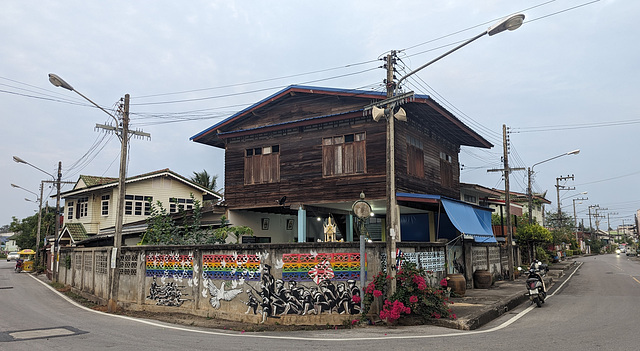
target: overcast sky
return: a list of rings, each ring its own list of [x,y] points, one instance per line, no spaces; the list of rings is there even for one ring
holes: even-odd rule
[[[547,197],[556,209],[556,177],[574,175],[576,180],[560,183],[575,190],[561,192],[563,211],[573,212],[573,196],[587,190],[588,201],[577,205],[578,217],[588,223],[587,211],[589,204],[607,208],[612,227],[633,221],[633,215],[640,206],[640,167],[637,156],[640,119],[636,100],[640,94],[638,1],[601,0],[513,1],[506,0],[428,1],[224,1],[5,1],[0,12],[0,101],[2,126],[0,130],[0,163],[1,225],[33,214],[38,205],[24,200],[36,196],[10,186],[11,182],[34,192],[48,175],[12,160],[13,154],[55,176],[59,160],[63,163],[63,180],[75,182],[80,174],[118,177],[119,142],[115,136],[94,129],[96,123],[110,123],[112,117],[93,107],[75,93],[51,85],[46,74],[55,72],[81,93],[109,110],[127,93],[131,95],[131,126],[152,134],[151,140],[131,140],[128,176],[168,168],[187,177],[202,169],[219,176],[219,187],[223,187],[223,150],[188,141],[190,137],[249,105],[289,85],[299,84],[338,88],[382,90],[385,73],[377,59],[396,49],[402,61],[399,77],[429,61],[461,41],[479,34],[499,19],[520,11],[527,16],[521,29],[481,38],[408,79],[404,89],[430,95],[496,146],[491,149],[462,148],[462,181],[503,189],[501,173],[487,173],[488,168],[501,168],[503,123],[510,127],[510,167],[529,167],[541,161],[580,148],[580,154],[560,158],[535,166],[534,192],[548,191]],[[527,173],[520,171],[511,175],[511,190],[526,193]],[[45,196],[54,194],[53,189],[45,188]],[[606,217],[600,228],[607,228]]]

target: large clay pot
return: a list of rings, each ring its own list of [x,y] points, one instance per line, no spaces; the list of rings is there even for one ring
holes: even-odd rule
[[[492,283],[492,274],[487,270],[476,270],[473,275],[474,285],[475,288],[480,289],[488,289],[491,287]]]
[[[453,292],[459,296],[464,296],[466,292],[466,281],[465,277],[461,274],[448,274],[447,277],[448,287],[450,287]]]

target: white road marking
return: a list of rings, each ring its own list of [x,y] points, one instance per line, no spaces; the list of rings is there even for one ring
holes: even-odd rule
[[[423,339],[449,337],[455,337],[482,334],[491,333],[498,331],[507,327],[531,311],[535,306],[533,305],[520,312],[508,320],[497,326],[489,329],[461,332],[456,332],[428,335],[387,335],[375,337],[348,337],[342,338],[279,336],[256,334],[250,334],[242,332],[234,333],[230,333],[205,330],[192,329],[175,325],[168,325],[121,315],[112,314],[94,310],[81,305],[56,290],[48,284],[32,276],[32,278],[44,285],[70,303],[86,311],[140,323],[161,328],[180,331],[209,335],[265,339],[290,340],[313,341],[335,341],[339,342],[352,341],[367,341],[384,340],[407,339]],[[568,282],[581,266],[581,263],[554,292],[546,298],[550,298]]]

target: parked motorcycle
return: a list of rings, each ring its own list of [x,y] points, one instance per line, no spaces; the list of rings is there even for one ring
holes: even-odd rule
[[[536,303],[537,307],[542,307],[542,305],[545,301],[547,292],[543,277],[548,271],[548,265],[543,264],[539,261],[534,261],[530,266],[527,277],[526,282],[529,298],[533,302],[531,303]]]

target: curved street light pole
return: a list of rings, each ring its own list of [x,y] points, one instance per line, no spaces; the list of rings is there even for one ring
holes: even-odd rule
[[[118,189],[119,194],[118,198],[116,218],[114,232],[114,248],[112,252],[111,271],[109,287],[108,312],[115,312],[117,309],[117,304],[119,284],[119,273],[118,264],[122,242],[122,232],[124,212],[125,188],[127,162],[127,156],[129,133],[144,137],[150,137],[150,134],[139,131],[129,132],[129,94],[125,94],[124,101],[124,107],[121,120],[73,88],[71,85],[55,74],[49,73],[49,80],[54,86],[63,88],[74,92],[113,118],[116,123],[115,127],[97,125],[97,127],[113,130],[119,138],[121,143],[120,163]]]
[[[384,101],[380,101],[375,105],[388,105],[385,109],[385,116],[387,120],[387,143],[386,147],[387,157],[387,169],[386,186],[387,200],[386,209],[387,233],[388,233],[386,249],[387,257],[387,274],[391,276],[389,294],[393,294],[396,289],[396,242],[400,237],[400,213],[396,198],[395,175],[395,132],[393,110],[395,103]],[[393,59],[395,55],[395,50],[386,57],[387,62],[387,101],[397,95],[397,91],[403,81],[412,75],[476,40],[486,35],[492,36],[507,30],[511,31],[520,27],[523,23],[525,16],[524,14],[515,14],[500,21],[483,32],[425,64],[410,72],[398,80],[398,83],[394,82],[393,77],[394,72],[393,65]]]
[[[43,182],[41,182],[40,187],[40,196],[36,193],[17,185],[12,183],[11,186],[15,188],[18,188],[33,194],[36,195],[39,207],[38,210],[38,220],[36,236],[36,265],[39,265],[40,261],[40,251],[39,253],[40,245],[41,229],[42,213],[42,209],[43,187]],[[25,198],[25,200],[32,201],[30,200]]]
[[[534,172],[533,168],[537,165],[565,156],[570,155],[574,155],[579,154],[580,150],[581,149],[577,149],[572,151],[561,154],[550,158],[536,163],[531,166],[528,170],[528,186],[527,190],[528,204],[529,220],[529,224],[533,224],[532,203],[533,205],[532,182],[532,176]]]
[[[60,160],[58,163],[58,168],[57,177],[26,161],[16,156],[13,156],[13,160],[18,163],[26,164],[52,177],[53,178],[53,182],[56,186],[56,202],[55,225],[54,241],[52,253],[52,271],[53,281],[57,281],[58,275],[58,267],[59,261],[57,256],[59,249],[60,213],[60,209],[62,174],[62,163]],[[42,183],[41,185],[41,192],[42,190]],[[38,239],[38,245],[39,243],[39,237]]]

